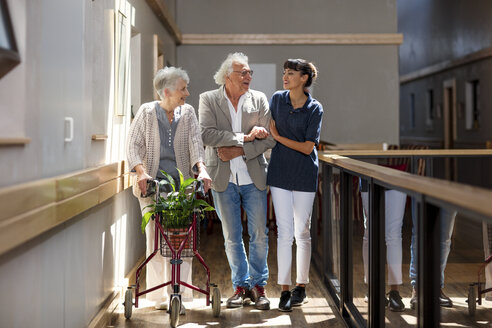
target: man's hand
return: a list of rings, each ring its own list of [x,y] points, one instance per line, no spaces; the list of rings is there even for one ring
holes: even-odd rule
[[[221,147],[217,148],[217,153],[219,158],[223,161],[229,161],[234,158],[244,155],[244,151],[242,147],[231,146],[229,147]]]
[[[267,130],[263,127],[259,126],[254,126],[250,132],[250,133],[244,136],[244,142],[250,142],[254,140],[255,138],[258,139],[262,139],[266,138],[269,134]]]

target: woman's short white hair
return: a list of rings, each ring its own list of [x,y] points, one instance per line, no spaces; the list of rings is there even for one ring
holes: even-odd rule
[[[161,69],[156,73],[153,81],[154,87],[162,101],[164,98],[164,89],[167,88],[171,90],[175,90],[177,84],[180,79],[184,80],[188,85],[189,81],[189,77],[186,71],[180,68],[172,67],[166,67]]]
[[[240,52],[235,53],[230,53],[227,57],[222,63],[218,71],[215,73],[214,77],[215,83],[221,86],[225,84],[226,76],[231,73],[233,69],[232,66],[234,63],[238,63],[248,65],[248,57],[244,54]]]

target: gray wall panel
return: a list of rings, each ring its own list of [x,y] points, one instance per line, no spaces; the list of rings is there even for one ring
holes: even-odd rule
[[[398,5],[398,31],[404,34],[404,41],[400,49],[400,73],[403,75],[424,67],[436,64],[443,61],[455,59],[488,47],[492,46],[492,0],[449,0],[445,1],[413,0],[399,0]]]
[[[336,0],[251,0],[247,1],[237,0],[178,0],[177,5],[177,21],[183,33],[395,33],[397,28],[396,15],[396,0],[373,0],[369,1],[351,0],[340,1]]]
[[[397,46],[201,46],[187,46],[178,46],[178,63],[190,74],[190,96],[187,101],[197,109],[200,93],[218,87],[213,80],[213,75],[229,52],[241,51],[248,55],[250,63],[273,63],[277,65],[277,90],[282,88],[281,73],[283,69],[283,62],[288,58],[304,58],[314,62],[319,71],[319,77],[313,88],[313,94],[323,105],[325,111],[321,136],[322,140],[337,143],[357,143],[380,142],[398,143],[399,138],[398,127],[398,101]]]

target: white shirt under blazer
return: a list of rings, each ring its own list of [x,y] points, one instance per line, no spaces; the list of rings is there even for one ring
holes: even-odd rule
[[[256,139],[250,142],[244,142],[244,135],[249,133],[254,126],[261,126],[268,130],[271,117],[268,101],[264,93],[250,89],[244,95],[244,103],[237,109],[241,111],[241,132],[234,132],[228,101],[225,95],[224,85],[218,89],[205,92],[200,95],[199,109],[199,121],[203,143],[205,147],[205,164],[212,180],[212,188],[216,191],[221,192],[225,191],[230,180],[231,174],[230,161],[222,161],[218,157],[216,148],[226,146],[236,146],[243,147],[245,153],[244,158],[249,176],[258,190],[266,190],[266,176],[267,162],[263,153],[275,145],[275,140],[270,136],[264,139]]]

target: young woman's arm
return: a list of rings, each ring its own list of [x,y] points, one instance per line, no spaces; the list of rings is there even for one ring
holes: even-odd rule
[[[277,130],[275,125],[275,121],[272,119],[270,122],[270,132],[274,139],[278,142],[282,144],[287,147],[300,152],[306,155],[310,155],[313,150],[315,145],[315,143],[311,141],[298,142],[282,136],[280,136]]]

